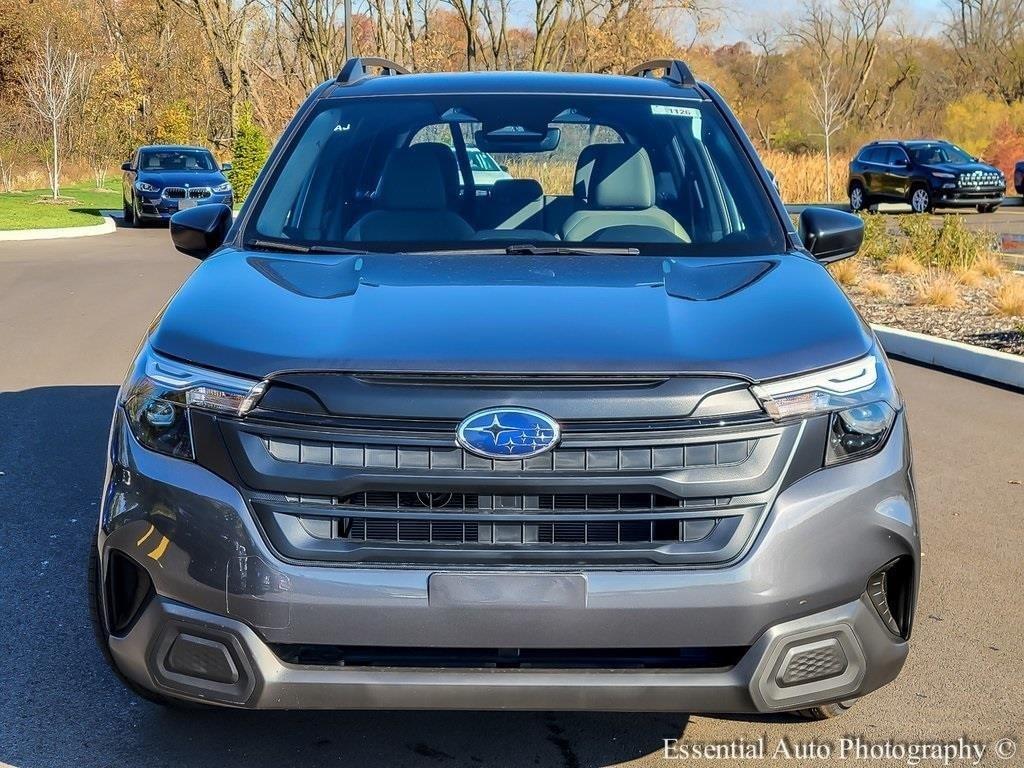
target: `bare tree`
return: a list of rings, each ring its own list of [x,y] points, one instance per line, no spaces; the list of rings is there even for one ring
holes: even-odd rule
[[[794,38],[808,51],[812,64],[810,111],[821,129],[825,152],[826,200],[832,200],[831,159],[832,137],[846,125],[854,114],[877,57],[880,38],[888,17],[892,0],[839,0],[837,6],[825,5],[819,0],[811,0],[804,8],[802,17],[793,33]]]
[[[466,38],[466,70],[475,70],[476,63],[478,36],[478,27],[480,16],[480,0],[444,0],[455,12],[461,22]]]
[[[230,118],[230,138],[234,140],[242,99],[243,87],[248,80],[248,73],[245,66],[245,53],[246,33],[258,5],[258,0],[173,0],[176,4],[198,22],[216,66],[227,95]]]
[[[955,52],[966,91],[979,86],[991,94],[1010,103],[1024,98],[1024,51],[1020,44],[1024,29],[1024,2],[1020,0],[945,0],[948,16],[945,25],[945,36]]]
[[[27,102],[50,130],[51,156],[48,165],[52,197],[55,201],[59,197],[60,175],[60,140],[73,99],[77,91],[79,68],[79,57],[77,53],[59,46],[52,31],[48,29],[42,46],[36,48],[33,60],[22,74],[21,81]]]
[[[344,18],[345,0],[275,0],[275,5],[279,4],[280,11],[295,38],[295,44],[300,58],[305,89],[309,90],[316,84],[336,75],[345,57],[345,37]]]

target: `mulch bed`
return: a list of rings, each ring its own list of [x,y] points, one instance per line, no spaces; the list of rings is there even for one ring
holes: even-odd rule
[[[853,302],[869,322],[926,334],[1024,356],[1024,318],[1005,317],[995,313],[992,307],[992,294],[999,280],[985,277],[977,287],[961,287],[962,303],[954,309],[915,304],[915,295],[919,277],[880,273],[872,266],[866,264],[856,285],[844,287]],[[873,278],[885,281],[892,289],[891,296],[875,297],[863,290],[865,281]]]

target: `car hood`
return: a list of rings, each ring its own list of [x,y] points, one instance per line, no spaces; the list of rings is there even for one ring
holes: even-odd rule
[[[155,323],[150,343],[159,352],[198,364],[261,378],[281,371],[547,373],[698,373],[737,376],[756,381],[818,368],[860,357],[871,348],[872,334],[821,264],[798,254],[737,259],[577,256],[409,255],[309,256],[227,250],[205,261],[184,284]]]
[[[163,187],[170,186],[193,187],[215,186],[223,183],[227,180],[223,173],[216,171],[151,171],[138,173],[137,180]]]
[[[999,169],[984,163],[973,162],[969,163],[935,163],[922,166],[930,171],[937,171],[958,174],[964,174],[977,172],[990,173],[996,173]]]

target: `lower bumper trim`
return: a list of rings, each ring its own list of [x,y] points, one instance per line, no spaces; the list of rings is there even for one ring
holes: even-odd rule
[[[864,597],[838,608],[771,627],[732,667],[681,669],[573,669],[334,666],[285,662],[246,624],[158,598],[149,604],[136,626],[124,638],[110,638],[111,653],[121,671],[140,685],[180,698],[230,706],[263,709],[455,709],[654,711],[741,713],[782,711],[861,695],[894,679],[908,654],[906,643],[894,641]],[[206,679],[181,672],[182,664],[166,663],[177,640],[187,635],[209,651],[223,649],[230,661],[221,667],[236,671],[219,679]],[[810,679],[787,677],[788,666],[805,651],[823,645],[840,648],[845,665],[821,672],[827,664],[812,665]],[[780,687],[779,679],[792,683]]]

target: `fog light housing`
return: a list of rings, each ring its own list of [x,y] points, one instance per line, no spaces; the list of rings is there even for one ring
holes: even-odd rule
[[[914,577],[913,562],[911,558],[904,556],[890,562],[874,573],[869,580],[867,587],[867,593],[871,602],[883,623],[892,634],[903,639],[909,639],[913,618]]]

